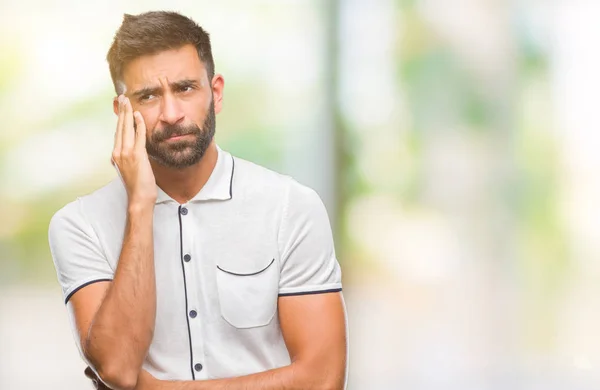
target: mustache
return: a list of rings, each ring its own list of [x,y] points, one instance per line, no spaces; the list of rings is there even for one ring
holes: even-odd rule
[[[167,125],[163,127],[160,131],[155,131],[152,137],[152,142],[161,142],[166,140],[172,137],[194,134],[198,135],[202,133],[199,127],[193,124],[184,126],[182,125]]]

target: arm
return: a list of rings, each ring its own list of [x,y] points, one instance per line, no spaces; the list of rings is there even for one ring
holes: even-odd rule
[[[292,363],[287,366],[251,375],[225,379],[190,382],[159,382],[142,369],[138,382],[140,390],[286,390],[294,389],[305,390],[317,389],[322,390],[343,389],[345,385],[345,373],[347,349],[345,310],[341,293],[328,291],[341,291],[341,272],[335,254],[331,229],[325,207],[316,192],[295,182],[290,182],[281,215],[281,221],[278,239],[281,257],[278,309],[281,329]]]
[[[116,389],[129,389],[135,386],[137,376],[148,350],[153,333],[156,308],[152,234],[152,216],[149,211],[129,214],[122,251],[113,282],[96,283],[83,288],[73,295],[68,304],[74,315],[83,353],[96,370],[103,381]]]
[[[255,374],[233,378],[202,381],[159,381],[143,371],[138,384],[138,390],[290,390],[294,389],[309,390],[314,389],[325,390],[344,389],[347,349],[345,311],[342,293],[327,293],[321,294],[279,297],[279,317],[283,335],[292,361],[291,365]]]
[[[113,152],[113,160],[127,188],[128,200],[127,220],[119,262],[112,283],[96,283],[83,288],[75,293],[69,301],[79,335],[83,354],[97,371],[100,378],[113,389],[133,389],[153,335],[156,311],[156,293],[153,248],[153,216],[156,187],[145,149],[145,126],[140,115],[136,115],[137,133],[133,130],[133,115],[129,100],[119,103],[119,120],[115,137],[115,148]]]

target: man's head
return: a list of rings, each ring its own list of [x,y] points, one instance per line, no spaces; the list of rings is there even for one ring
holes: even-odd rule
[[[220,112],[224,82],[222,76],[214,74],[214,63],[208,34],[191,19],[173,12],[150,12],[138,15],[125,15],[122,25],[117,32],[107,56],[111,75],[117,95],[124,94],[129,98],[134,109],[142,114],[147,128],[147,148],[149,156],[162,165],[173,168],[182,168],[195,164],[201,159],[212,140],[215,132],[215,114]],[[117,113],[118,105],[115,99],[114,109]]]

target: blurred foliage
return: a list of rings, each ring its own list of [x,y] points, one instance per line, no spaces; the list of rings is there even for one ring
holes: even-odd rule
[[[406,206],[424,205],[423,188],[426,176],[424,155],[426,146],[441,132],[464,132],[463,137],[486,137],[490,140],[503,139],[514,147],[514,156],[500,155],[496,158],[514,159],[509,178],[499,184],[501,191],[500,205],[513,213],[514,223],[521,233],[519,245],[524,278],[542,278],[546,289],[558,285],[566,267],[566,242],[556,210],[558,181],[556,146],[545,131],[548,124],[522,107],[524,96],[504,96],[500,103],[465,65],[464,60],[442,36],[437,35],[422,15],[416,0],[397,0],[397,17],[402,30],[397,44],[396,63],[398,85],[406,99],[406,110],[410,116],[409,129],[397,128],[402,135],[399,139],[408,156],[408,165],[402,168],[402,178],[391,191]],[[228,84],[225,108],[218,118],[217,138],[224,148],[241,157],[280,171],[284,168],[283,132],[265,119],[262,98],[248,98],[259,95],[264,82],[259,76]],[[23,209],[24,220],[12,234],[0,236],[0,252],[5,259],[17,259],[10,272],[18,275],[18,279],[48,275],[51,265],[48,261],[47,227],[51,214],[78,195],[89,192],[98,186],[99,177],[109,180],[103,166],[96,172],[89,172],[87,179],[55,192],[40,194],[39,198],[10,206]],[[342,115],[334,101],[335,123],[340,133],[336,138],[338,188],[341,192],[337,221],[340,252],[357,261],[369,258],[368,250],[350,241],[345,233],[348,223],[346,206],[355,199],[388,190],[374,187],[360,170],[361,148],[368,134]],[[112,86],[108,85],[103,90],[63,107],[46,119],[27,122],[27,137],[85,119],[103,117],[113,95]],[[517,27],[514,39],[517,43],[518,63],[515,80],[521,90],[547,84],[547,56],[544,50]],[[0,58],[0,102],[7,99],[16,86],[15,81],[23,63],[22,47],[8,44],[5,39],[0,48],[3,54]],[[334,97],[338,81],[334,73],[328,87]],[[2,157],[11,144],[3,143],[0,147]],[[336,53],[331,53],[327,61],[338,62]],[[323,23],[335,23],[336,18],[323,18]],[[333,51],[339,50],[339,43],[334,38]],[[507,128],[506,123],[514,124],[515,129]],[[328,31],[338,31],[332,24]],[[511,106],[511,111],[505,111],[505,105]],[[510,118],[501,117],[505,112]]]
[[[549,302],[561,292],[569,270],[568,247],[564,222],[559,214],[560,172],[559,146],[556,139],[551,136],[555,129],[551,117],[543,115],[542,111],[548,112],[552,110],[551,91],[548,59],[543,49],[533,41],[528,34],[518,34],[519,52],[519,81],[521,85],[519,120],[519,130],[515,141],[519,178],[517,208],[519,217],[518,221],[522,235],[519,247],[521,250],[519,263],[522,274],[524,285],[528,287],[537,298]],[[532,102],[542,102],[541,108],[533,106]]]
[[[515,88],[506,91],[518,91],[515,95],[505,94],[499,102],[463,63],[457,52],[432,30],[420,12],[417,0],[397,1],[401,10],[402,40],[398,54],[398,77],[408,101],[408,109],[412,119],[410,131],[403,141],[409,144],[413,159],[418,162],[402,192],[403,202],[422,205],[421,183],[425,173],[423,169],[423,147],[440,131],[458,131],[487,132],[492,143],[500,137],[510,148],[496,157],[511,170],[499,185],[502,207],[510,213],[513,227],[518,232],[516,277],[526,286],[547,299],[558,292],[567,275],[568,266],[567,245],[563,222],[558,214],[559,168],[560,161],[555,139],[552,135],[552,120],[530,102],[541,102],[546,112],[552,110],[548,57],[547,51],[530,35],[525,21],[521,17],[511,33],[516,46],[516,73],[514,77]]]

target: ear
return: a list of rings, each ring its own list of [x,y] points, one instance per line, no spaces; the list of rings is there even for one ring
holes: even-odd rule
[[[117,115],[118,117],[119,111],[119,107],[118,96],[113,99],[113,110],[116,116]]]
[[[224,84],[224,77],[220,74],[216,74],[213,78],[211,83],[213,95],[215,112],[217,114],[221,111],[222,107],[223,96]]]

